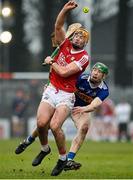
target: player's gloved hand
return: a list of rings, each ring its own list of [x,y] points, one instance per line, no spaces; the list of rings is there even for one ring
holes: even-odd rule
[[[47,56],[44,60],[45,64],[49,64],[50,66],[53,62],[53,59],[49,56]]]

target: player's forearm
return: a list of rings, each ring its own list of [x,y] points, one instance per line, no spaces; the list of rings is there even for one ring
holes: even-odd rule
[[[55,27],[57,28],[61,28],[64,24],[65,19],[67,14],[70,10],[74,9],[79,5],[74,1],[76,0],[70,0],[72,1],[68,1],[64,6],[58,15],[56,20]]]
[[[61,11],[57,17],[55,24],[55,38],[56,42],[60,45],[65,39],[65,35],[66,35],[64,28],[64,24],[67,11],[63,9],[62,11],[61,9]]]
[[[96,110],[97,108],[98,107],[93,105],[89,105],[87,106],[86,107],[85,113],[86,112],[92,112]]]
[[[54,69],[54,71],[62,77],[67,77],[66,68],[67,67],[60,66],[56,63],[52,63],[52,69]]]
[[[91,102],[92,103],[87,106],[86,107],[86,112],[93,112],[94,111],[101,105],[102,101],[98,99],[99,100],[94,100]]]
[[[69,68],[58,65],[55,61],[54,63],[53,60],[50,56],[47,56],[44,61],[45,63],[51,65],[51,68],[55,70],[54,71],[62,77],[64,77],[64,78],[69,76],[69,74],[70,76],[72,72],[73,74],[72,70],[70,71],[66,70]]]
[[[79,106],[78,106],[74,108],[73,113],[74,115],[80,113],[87,113],[95,111],[96,109],[102,102],[99,98],[96,98],[91,102],[92,103],[86,106],[81,107]]]
[[[64,28],[63,28],[65,20],[66,17],[68,12],[73,9],[77,7],[77,3],[73,0],[69,1],[64,5],[64,6],[58,15],[55,23],[55,38],[57,42],[59,45],[64,41],[66,33],[65,32]]]
[[[57,17],[55,24],[55,29],[57,30],[63,27],[64,25],[65,19],[68,11],[64,9],[62,9]]]
[[[69,64],[65,66],[61,66],[59,65],[55,62],[56,63],[52,63],[52,69],[54,69],[56,73],[60,75],[62,77],[66,78],[80,71],[79,67],[73,62],[72,62]]]

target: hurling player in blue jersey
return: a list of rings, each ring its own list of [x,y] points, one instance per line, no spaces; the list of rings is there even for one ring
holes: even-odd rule
[[[78,79],[76,84],[77,90],[75,94],[76,96],[75,108],[73,110],[72,114],[72,118],[77,128],[77,132],[76,135],[73,140],[67,157],[68,161],[64,169],[64,170],[68,170],[79,169],[81,166],[81,164],[76,162],[73,160],[77,153],[83,143],[87,133],[90,126],[91,114],[90,112],[96,111],[94,110],[101,105],[105,98],[107,98],[109,94],[109,90],[107,85],[104,80],[106,77],[108,73],[108,68],[105,64],[98,62],[92,68],[90,75],[86,74],[82,74]]]
[[[76,96],[75,107],[72,113],[72,118],[77,128],[77,133],[73,140],[67,157],[68,159],[67,165],[65,166],[64,170],[68,170],[79,169],[81,166],[81,164],[77,162],[73,161],[74,158],[76,154],[80,148],[82,144],[83,143],[87,133],[90,126],[90,112],[92,112],[99,106],[100,106],[105,98],[108,97],[109,93],[108,87],[104,81],[108,73],[108,68],[105,64],[98,62],[93,66],[90,74],[83,74],[78,78],[76,86],[77,87],[77,91],[75,93]],[[15,153],[18,154],[22,153],[29,145],[33,143],[35,139],[38,135],[36,128],[30,136],[29,136],[16,148]],[[38,165],[40,164],[44,157],[42,156],[43,157],[39,159]]]

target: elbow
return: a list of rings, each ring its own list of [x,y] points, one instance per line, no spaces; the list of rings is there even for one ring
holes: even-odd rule
[[[58,22],[56,22],[54,28],[55,28],[55,32],[61,31],[59,30],[63,27],[61,26],[60,26]]]
[[[61,32],[60,34],[61,30],[61,26],[57,23],[55,23],[55,40],[58,45],[60,45],[64,39],[62,41],[61,35],[60,37]]]
[[[60,76],[64,78],[67,78],[68,76],[68,74],[64,71],[65,72],[60,72]]]
[[[67,69],[62,68],[64,69],[60,69],[59,68],[58,73],[61,77],[66,78],[70,75],[69,74],[66,70]]]
[[[57,29],[58,31],[58,24],[59,23],[55,22],[55,28],[54,26],[56,32]]]

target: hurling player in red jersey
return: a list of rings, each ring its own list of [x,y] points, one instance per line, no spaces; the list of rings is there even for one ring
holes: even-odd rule
[[[55,36],[56,40],[60,46],[58,54],[53,60],[50,56],[45,59],[45,64],[50,64],[52,69],[50,75],[50,83],[43,93],[42,99],[38,109],[37,116],[37,127],[40,141],[41,145],[41,150],[32,163],[33,166],[40,164],[40,159],[42,159],[51,152],[50,147],[48,143],[48,131],[49,126],[54,136],[57,146],[59,154],[59,158],[56,165],[51,173],[52,176],[56,176],[61,173],[63,169],[67,162],[66,148],[65,137],[63,132],[61,128],[65,120],[70,113],[74,105],[75,99],[75,95],[74,93],[76,89],[75,85],[77,77],[85,70],[89,63],[89,58],[87,52],[83,48],[87,43],[89,39],[89,35],[88,31],[83,28],[80,28],[76,30],[71,41],[69,39],[65,39],[65,32],[63,27],[66,16],[68,12],[77,7],[77,3],[74,1],[68,1],[64,6],[57,17],[55,24]]]
[[[79,76],[76,83],[76,87],[77,89],[75,93],[76,97],[76,99],[73,110],[71,114],[71,116],[76,128],[77,128],[77,132],[74,138],[73,138],[69,152],[67,156],[67,163],[65,167],[64,168],[65,171],[72,170],[76,170],[80,168],[81,167],[81,163],[77,162],[74,161],[74,159],[82,145],[83,144],[88,131],[90,129],[91,119],[91,112],[95,111],[104,101],[108,96],[109,94],[109,90],[108,86],[104,80],[105,79],[107,75],[109,70],[107,66],[101,62],[97,62],[92,68],[90,72],[90,74],[84,74],[84,73]],[[22,153],[27,147],[33,143],[38,135],[37,129],[35,129],[30,136],[29,136],[16,148],[15,153],[18,154]],[[38,160],[38,164],[40,164],[44,157],[45,156],[38,156],[40,157]]]

